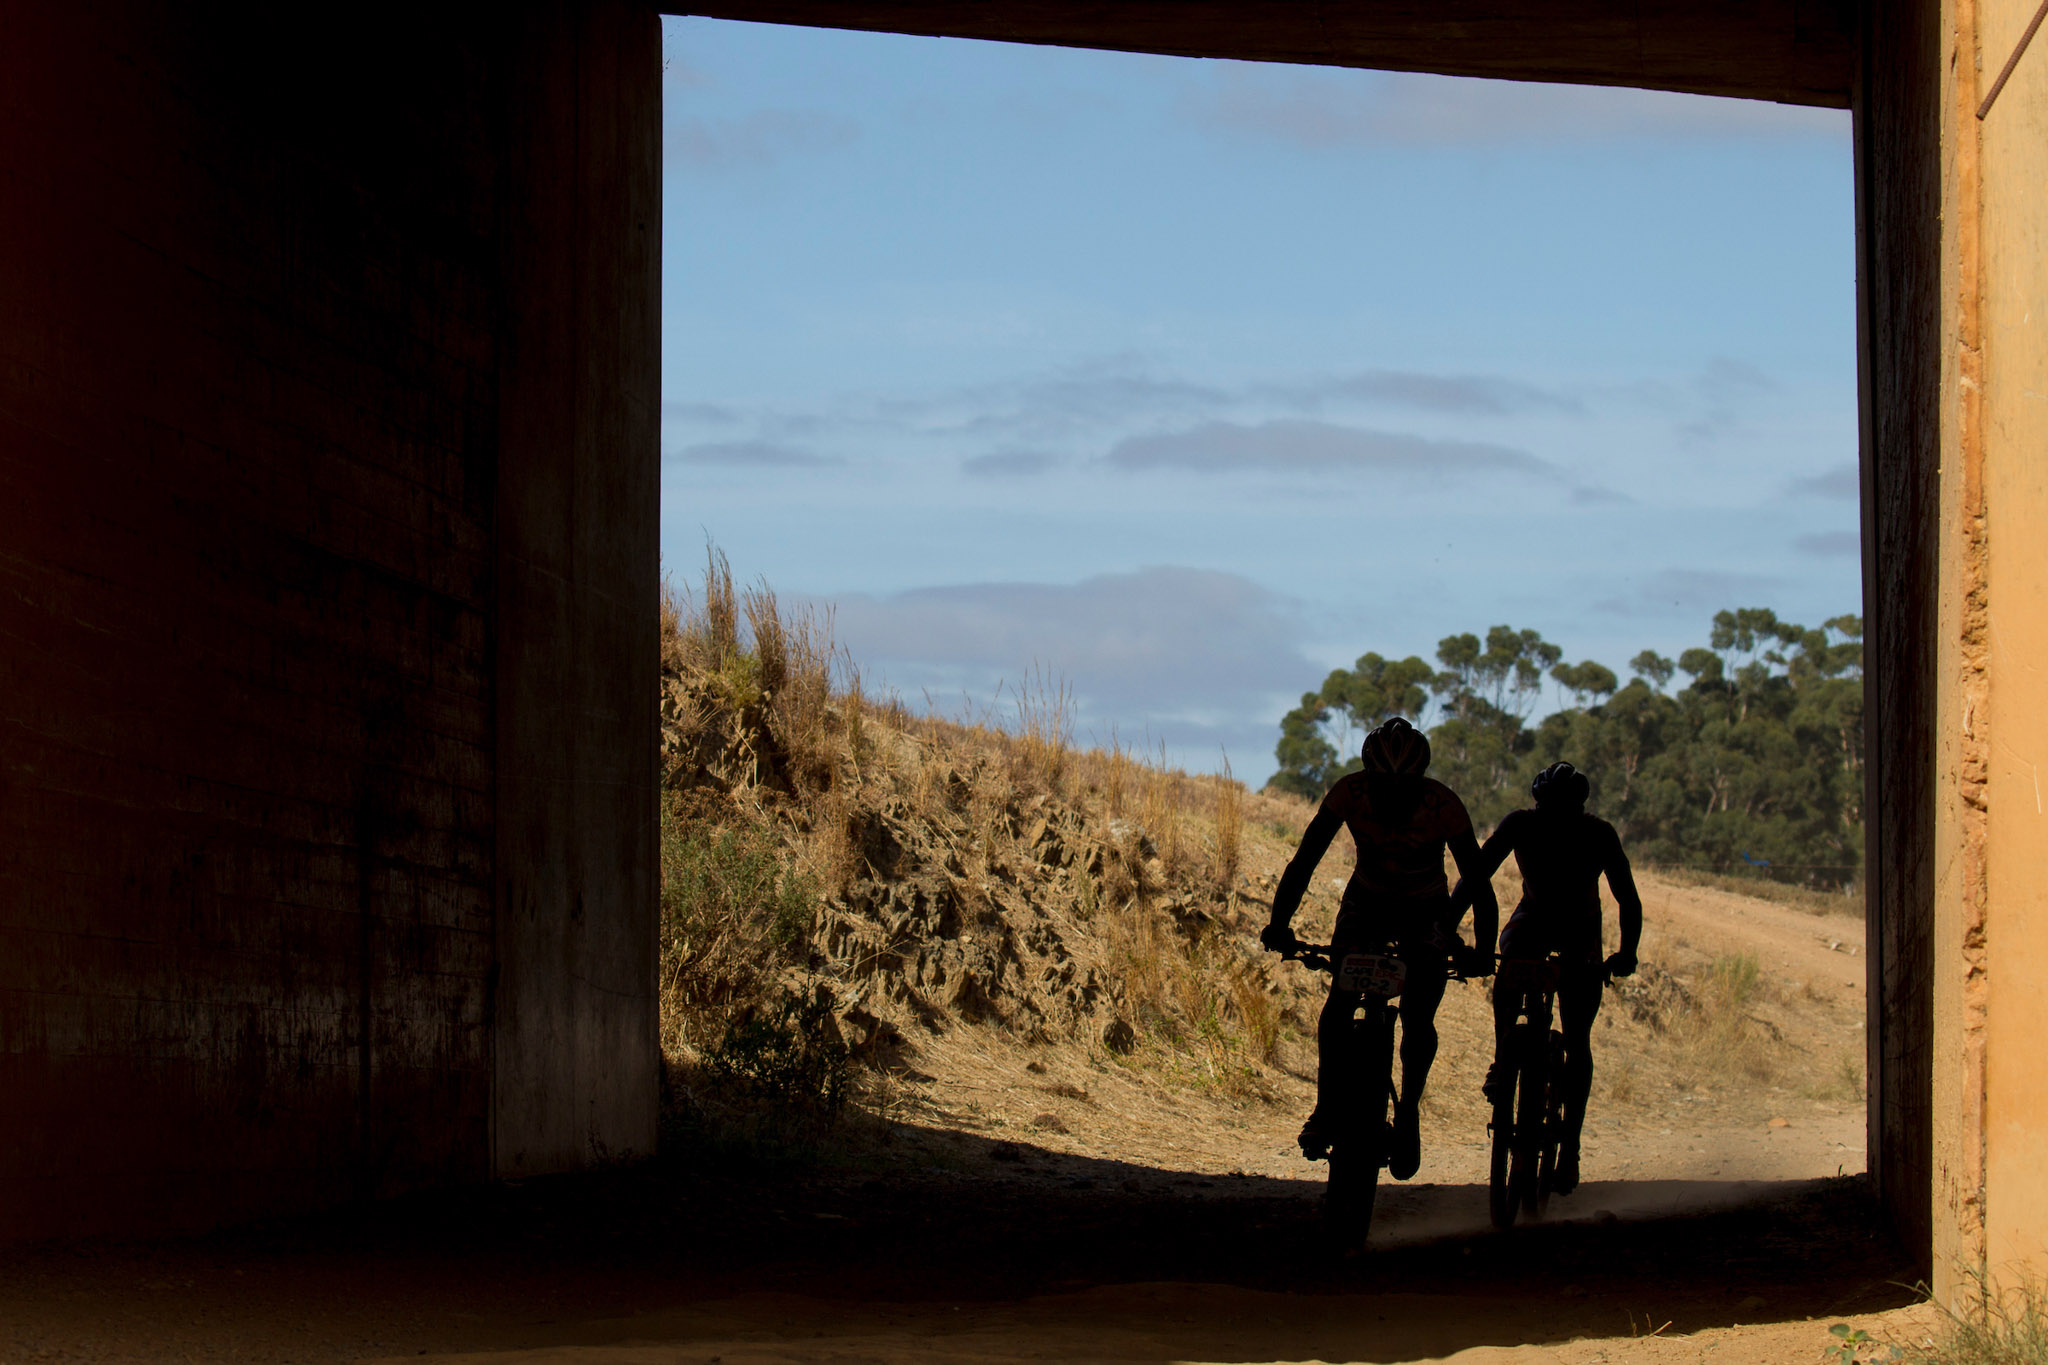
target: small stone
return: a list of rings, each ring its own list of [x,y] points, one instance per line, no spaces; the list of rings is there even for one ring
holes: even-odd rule
[[[1782,1117],[1772,1117],[1768,1123],[1768,1127],[1775,1129],[1787,1128],[1791,1126],[1789,1120]]]
[[[1739,1310],[1748,1311],[1762,1308],[1766,1306],[1766,1301],[1762,1296],[1751,1295],[1743,1299],[1738,1306]]]

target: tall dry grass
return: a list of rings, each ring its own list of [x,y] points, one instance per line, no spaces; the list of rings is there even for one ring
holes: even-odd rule
[[[1197,776],[1170,767],[1163,744],[1150,754],[1112,733],[1107,749],[1075,747],[1072,684],[1037,666],[996,706],[914,716],[899,699],[868,696],[857,664],[834,644],[830,614],[790,610],[765,583],[742,587],[722,552],[709,548],[699,584],[665,587],[661,604],[664,766],[669,806],[663,834],[663,1043],[672,1055],[701,1054],[722,1032],[772,1006],[770,984],[804,958],[819,918],[869,872],[856,833],[887,807],[890,819],[945,840],[958,894],[977,903],[995,882],[1043,884],[1100,937],[1110,996],[1153,1064],[1201,1082],[1253,1094],[1257,1069],[1273,1063],[1280,1033],[1279,1013],[1262,969],[1205,929],[1231,912],[1244,857],[1248,805],[1273,818],[1233,775]],[[1054,875],[1025,836],[1055,818],[1086,857]]]
[[[1036,665],[1017,688],[1014,701],[1016,720],[1012,743],[1007,746],[1013,761],[1012,778],[1021,789],[1059,794],[1063,789],[1072,742],[1073,692],[1071,684],[1062,676],[1053,675],[1041,665]]]
[[[1776,1080],[1782,1062],[1779,1031],[1756,1011],[1765,987],[1758,958],[1752,953],[1732,953],[1715,958],[1704,972],[1690,978],[1680,977],[1655,960],[1645,959],[1635,976],[1615,983],[1619,1002],[1674,1046],[1675,1064],[1686,1082],[1718,1088],[1733,1088]],[[1635,1076],[1610,1078],[1610,1092],[1618,1087],[1634,1092]]]
[[[1218,892],[1225,895],[1234,893],[1239,877],[1242,858],[1244,790],[1234,778],[1229,760],[1225,754],[1221,777],[1216,789],[1214,852],[1211,865],[1211,879]]]

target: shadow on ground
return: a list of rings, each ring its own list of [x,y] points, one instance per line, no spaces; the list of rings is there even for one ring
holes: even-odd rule
[[[657,1360],[692,1360],[691,1345],[720,1342],[723,1360],[1091,1358],[1129,1360],[1419,1359],[1471,1347],[1602,1337],[1872,1313],[1909,1302],[1907,1263],[1881,1228],[1861,1177],[1790,1183],[1592,1181],[1539,1224],[1493,1233],[1482,1186],[1385,1186],[1368,1250],[1333,1256],[1322,1239],[1314,1183],[1175,1172],[901,1125],[858,1161],[765,1161],[699,1147],[597,1172],[411,1198],[186,1241],[38,1248],[0,1258],[0,1357],[69,1353],[86,1358],[310,1360],[550,1347],[547,1359],[584,1359],[559,1348],[631,1341],[669,1343]]]

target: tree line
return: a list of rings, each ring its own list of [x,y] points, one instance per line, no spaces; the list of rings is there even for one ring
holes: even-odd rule
[[[1837,887],[1860,877],[1863,848],[1862,620],[1839,615],[1815,629],[1779,619],[1769,608],[1717,612],[1706,645],[1683,651],[1675,661],[1645,649],[1629,661],[1629,682],[1599,662],[1565,663],[1561,649],[1535,631],[1502,625],[1440,640],[1434,666],[1415,656],[1392,661],[1368,652],[1350,669],[1335,670],[1282,719],[1273,786],[1318,800],[1339,777],[1358,768],[1357,746],[1365,731],[1400,714],[1427,728],[1434,752],[1431,773],[1461,795],[1482,831],[1527,800],[1528,781],[1544,766],[1563,759],[1586,771],[1593,785],[1591,809],[1614,823],[1638,861],[1755,872],[1784,880]],[[1547,680],[1571,701],[1533,724]]]

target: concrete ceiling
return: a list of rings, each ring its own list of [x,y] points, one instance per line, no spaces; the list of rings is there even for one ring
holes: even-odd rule
[[[689,6],[662,3],[664,12],[801,25],[1162,53],[1670,90],[1847,108],[1851,91],[1856,0],[1570,0],[1517,4],[1502,0],[1398,0],[1319,3],[1307,0],[849,0],[705,0]]]

